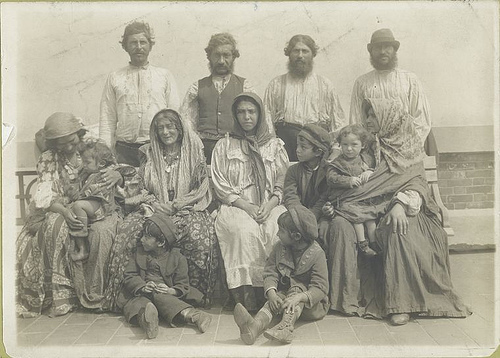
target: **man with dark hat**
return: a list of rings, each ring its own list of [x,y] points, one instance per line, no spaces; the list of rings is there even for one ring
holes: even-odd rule
[[[386,98],[399,100],[402,104],[404,109],[413,117],[418,135],[424,145],[431,129],[430,108],[421,84],[416,75],[408,71],[397,68],[397,52],[400,46],[400,42],[396,40],[390,29],[379,29],[372,34],[371,41],[367,45],[373,70],[357,78],[354,84],[351,100],[350,113],[350,124],[360,123],[362,118],[362,101],[369,98]],[[432,142],[426,150],[428,154],[436,155],[435,143],[432,137]]]
[[[345,126],[345,117],[336,91],[331,81],[325,77],[318,74],[313,71],[314,58],[318,52],[319,48],[310,36],[298,34],[292,37],[283,51],[288,58],[288,72],[273,79],[267,87],[264,98],[264,104],[267,112],[266,117],[273,123],[277,136],[284,141],[290,161],[296,161],[297,135],[304,125],[312,123],[319,125],[329,132],[334,132]]]
[[[171,73],[166,69],[151,65],[147,59],[154,44],[154,34],[148,23],[140,22],[134,22],[126,26],[121,43],[122,47],[128,54],[130,58],[129,65],[117,71],[111,73],[108,77],[102,95],[100,111],[99,136],[107,145],[115,151],[118,162],[135,166],[139,166],[139,153],[138,148],[149,141],[149,128],[154,115],[162,109],[167,108],[178,109],[179,103],[179,98],[175,81]]]

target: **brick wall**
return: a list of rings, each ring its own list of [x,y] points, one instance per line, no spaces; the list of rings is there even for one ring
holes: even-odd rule
[[[461,209],[494,208],[494,182],[495,178],[494,161],[494,152],[478,152],[476,153],[443,153],[439,155],[438,174],[438,182],[443,202],[448,209]]]

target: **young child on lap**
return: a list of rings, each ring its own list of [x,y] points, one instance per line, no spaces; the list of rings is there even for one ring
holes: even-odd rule
[[[169,217],[158,214],[154,214],[144,222],[144,235],[141,240],[141,244],[129,262],[124,274],[123,288],[118,300],[118,304],[123,310],[126,320],[132,324],[138,324],[145,332],[149,339],[157,337],[159,318],[163,319],[173,326],[184,323],[195,324],[202,334],[209,328],[212,318],[210,314],[194,308],[191,303],[200,304],[203,298],[203,294],[195,288],[189,286],[187,259],[181,254],[179,249],[172,246],[177,239],[175,225]]]
[[[371,137],[369,133],[360,125],[348,125],[340,130],[337,140],[341,148],[341,154],[330,163],[327,172],[327,182],[329,191],[337,194],[343,190],[361,186],[368,181],[373,171],[360,154],[362,150],[366,148]],[[367,257],[375,256],[377,253],[368,244],[375,241],[376,220],[372,219],[367,219],[362,222],[357,222],[353,223],[357,238],[358,249]],[[365,233],[366,226],[369,241],[366,240]],[[332,202],[327,202],[326,207],[331,206]]]
[[[112,167],[116,165],[116,161],[110,149],[103,142],[97,141],[87,141],[81,143],[79,150],[82,160],[82,169],[80,173],[80,188],[74,197],[75,202],[71,205],[71,210],[77,219],[81,221],[83,225],[82,229],[69,231],[70,237],[73,241],[74,246],[70,253],[71,258],[75,261],[86,259],[89,254],[88,231],[88,225],[94,222],[102,219],[113,212],[115,208],[115,187],[109,188],[102,184],[101,170]]]
[[[267,261],[264,271],[264,290],[268,300],[253,318],[239,302],[234,308],[234,319],[240,330],[240,337],[246,344],[250,345],[254,343],[260,334],[264,333],[266,338],[283,343],[291,343],[293,338],[294,324],[299,317],[305,320],[320,320],[327,314],[329,307],[327,294],[328,290],[328,275],[326,257],[324,252],[316,241],[318,234],[316,219],[312,212],[303,206],[299,205],[292,207],[278,218],[279,229],[278,234],[280,241],[276,244]],[[273,317],[282,314],[282,321],[272,328],[267,329]]]

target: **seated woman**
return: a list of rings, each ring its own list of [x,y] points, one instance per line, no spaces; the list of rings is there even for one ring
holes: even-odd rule
[[[83,223],[72,213],[69,195],[79,188],[78,176],[82,161],[77,149],[86,132],[79,120],[71,113],[53,113],[46,121],[43,132],[47,149],[41,155],[37,164],[37,190],[33,197],[27,222],[17,240],[16,273],[17,299],[17,314],[24,317],[34,317],[46,310],[50,316],[64,315],[80,305],[90,309],[101,309],[103,304],[106,279],[108,273],[110,253],[118,221],[118,215],[114,214],[107,216],[102,220],[91,224],[88,233],[89,251],[86,261],[70,261],[68,253],[70,244],[69,231],[83,229]],[[102,173],[103,184],[110,188],[123,179],[119,172],[110,170]]]
[[[338,197],[336,211],[343,213],[335,216],[331,222],[328,238],[327,258],[330,262],[330,287],[331,309],[345,313],[383,317],[389,316],[391,324],[398,325],[406,324],[411,314],[440,317],[464,317],[471,313],[453,289],[450,274],[447,237],[439,222],[437,207],[430,194],[422,163],[424,153],[411,117],[403,111],[399,103],[388,99],[369,99],[364,104],[364,117],[361,123],[377,138],[373,149],[376,162],[375,172],[363,186],[345,191]],[[376,239],[381,250],[380,259],[360,260],[361,280],[358,275],[358,261],[356,247],[356,234],[352,224],[347,220],[359,214],[360,209],[363,215],[371,215],[378,220]],[[371,268],[374,274],[369,278],[367,268]]]
[[[257,311],[264,302],[263,289],[263,271],[266,260],[278,239],[277,235],[278,229],[277,218],[286,209],[281,205],[283,182],[288,163],[288,158],[282,141],[269,132],[261,99],[256,94],[244,93],[236,97],[232,106],[234,125],[232,133],[217,142],[212,155],[212,179],[216,196],[222,203],[217,215],[215,226],[224,264],[228,287],[235,302],[243,304],[248,311]],[[259,289],[255,292],[254,287]]]
[[[213,219],[207,210],[212,198],[209,186],[209,179],[201,140],[192,129],[190,123],[184,121],[176,111],[169,109],[163,109],[155,115],[150,126],[150,143],[140,147],[141,163],[138,173],[144,188],[157,199],[155,204],[148,200],[155,212],[169,217],[176,224],[178,239],[175,245],[187,259],[189,272],[190,284],[203,293],[207,304],[212,297],[216,283],[219,258]],[[142,209],[128,214],[118,230],[116,244],[111,261],[112,276],[107,290],[113,299],[107,304],[110,310],[117,311],[116,299],[121,289],[124,271],[132,251],[143,234],[143,225],[146,214]]]

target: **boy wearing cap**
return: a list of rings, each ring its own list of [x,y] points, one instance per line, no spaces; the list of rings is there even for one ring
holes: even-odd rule
[[[129,323],[141,326],[149,339],[157,337],[158,331],[158,324],[159,316],[173,326],[182,323],[195,324],[202,334],[207,330],[211,322],[211,316],[207,313],[194,308],[188,302],[201,303],[203,294],[189,285],[187,261],[178,248],[171,247],[177,238],[175,232],[175,224],[166,216],[154,214],[144,223],[144,235],[141,240],[141,245],[125,269],[123,288],[118,301],[119,307],[123,309],[125,317]]]
[[[329,288],[327,265],[325,254],[319,245],[315,240],[319,234],[315,216],[306,207],[297,205],[292,207],[278,218],[279,229],[278,234],[280,241],[276,244],[267,261],[264,271],[264,289],[267,301],[253,319],[243,305],[238,303],[234,310],[234,319],[240,330],[240,337],[246,344],[250,345],[254,343],[260,334],[264,333],[266,338],[283,343],[291,343],[293,336],[294,324],[299,317],[305,320],[320,320],[327,314],[329,307],[327,293]],[[273,317],[282,313],[282,321],[271,329],[266,330]]]
[[[330,154],[331,148],[331,138],[329,133],[319,125],[315,124],[306,124],[297,135],[297,148],[296,153],[299,162],[290,166],[287,171],[285,178],[283,196],[284,204],[287,209],[296,205],[302,205],[310,209],[318,219],[321,215],[321,209],[326,201],[327,186],[326,179],[326,161]]]

